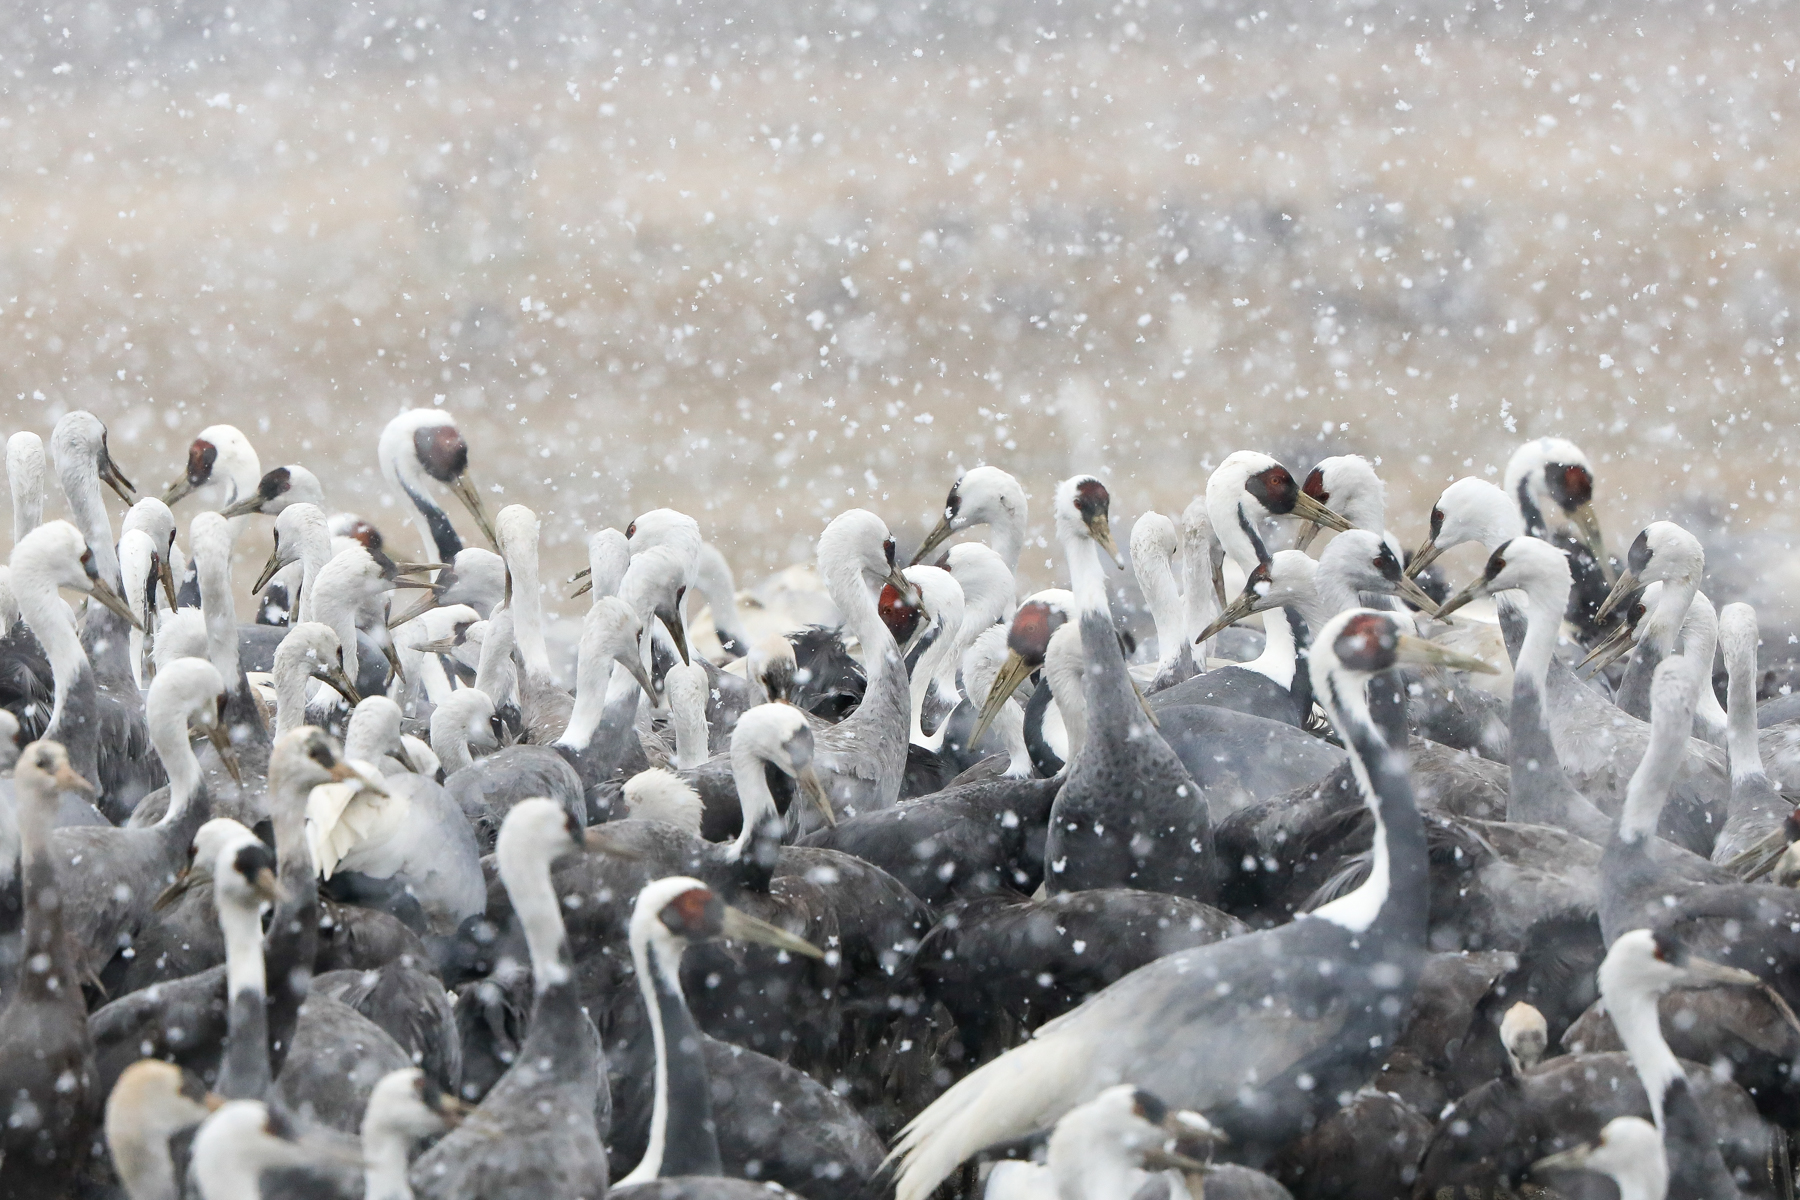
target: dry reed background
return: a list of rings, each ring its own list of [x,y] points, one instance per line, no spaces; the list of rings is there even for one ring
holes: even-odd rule
[[[115,455],[142,488],[166,485],[206,423],[239,424],[270,465],[305,461],[326,481],[333,505],[399,523],[374,463],[374,436],[399,408],[441,402],[458,415],[479,481],[544,517],[550,571],[577,566],[581,532],[665,503],[693,512],[738,567],[741,584],[805,556],[824,517],[864,504],[916,539],[960,466],[995,460],[1021,475],[1041,512],[1055,478],[1079,467],[1109,479],[1119,528],[1147,507],[1178,511],[1230,449],[1266,447],[1298,469],[1341,449],[1381,457],[1393,528],[1410,546],[1445,480],[1498,468],[1520,438],[1562,432],[1596,457],[1602,515],[1615,543],[1655,516],[1680,515],[1709,538],[1715,599],[1748,594],[1800,625],[1794,531],[1796,213],[1796,24],[1784,7],[1305,6],[960,8],[621,6],[598,13],[471,4],[30,9],[0,52],[0,321],[8,432],[85,405],[109,423]],[[1032,582],[1051,579],[1045,551],[1024,564]]]

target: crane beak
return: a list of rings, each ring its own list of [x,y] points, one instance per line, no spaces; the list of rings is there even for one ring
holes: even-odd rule
[[[103,444],[97,467],[101,480],[110,486],[123,502],[130,505],[136,502],[136,488],[122,473]]]
[[[593,586],[591,580],[583,583],[571,593],[569,599],[573,600],[589,592]]]
[[[243,782],[240,762],[226,730],[216,723],[204,727],[205,734],[235,783],[241,787]]]
[[[1290,515],[1300,519],[1310,521],[1338,532],[1347,532],[1353,528],[1347,520],[1304,492],[1299,492]]]
[[[1110,518],[1108,512],[1097,512],[1084,520],[1091,537],[1120,569],[1124,569],[1126,565],[1118,550],[1110,530]]]
[[[174,905],[192,888],[210,880],[210,873],[196,863],[190,865],[177,874],[176,879],[158,895],[153,905],[154,911],[165,911]]]
[[[1689,977],[1689,985],[1728,985],[1759,986],[1763,981],[1751,972],[1691,955],[1682,965],[1682,969]]]
[[[1132,680],[1132,687],[1141,709],[1153,728],[1160,728],[1160,722],[1150,707],[1146,697],[1136,681]]]
[[[261,513],[263,501],[263,497],[259,494],[253,494],[247,498],[237,501],[221,511],[220,515],[228,519]]]
[[[1436,615],[1441,620],[1476,599],[1487,594],[1487,580],[1483,576],[1473,581],[1438,608]]]
[[[162,499],[166,505],[172,506],[197,490],[184,474],[166,489]]]
[[[1305,522],[1295,538],[1294,547],[1303,552],[1307,551],[1321,531],[1323,527],[1317,520]]]
[[[395,648],[390,641],[384,641],[381,648],[395,678],[403,684],[408,683]]]
[[[1434,537],[1429,536],[1420,546],[1404,569],[1404,575],[1408,578],[1415,578],[1440,557],[1444,550],[1437,545]]]
[[[272,869],[265,867],[258,870],[251,882],[253,890],[259,898],[272,904],[278,903],[287,898],[288,892],[282,885]]]
[[[53,776],[54,781],[59,789],[65,791],[74,791],[92,797],[98,795],[97,787],[65,764]]]
[[[588,852],[603,852],[625,860],[633,860],[642,859],[643,855],[619,839],[616,834],[608,830],[603,826],[590,826],[583,831],[582,840],[582,848]]]
[[[1441,616],[1437,603],[1413,578],[1403,574],[1395,587],[1401,598],[1411,603],[1428,615]]]
[[[1186,1172],[1204,1173],[1210,1169],[1209,1164],[1163,1147],[1152,1147],[1142,1150],[1141,1155],[1144,1169],[1152,1171],[1179,1170]]]
[[[1575,667],[1578,672],[1588,667],[1590,663],[1594,664],[1593,673],[1599,673],[1634,647],[1633,630],[1622,620],[1608,637],[1591,649]]]
[[[1721,866],[1745,882],[1751,882],[1768,874],[1780,860],[1789,847],[1785,828],[1777,828],[1751,847],[1741,852]]]
[[[499,551],[498,541],[488,518],[476,487],[467,470],[450,481],[450,486],[469,511],[494,550]]]
[[[809,942],[774,925],[729,906],[724,906],[720,935],[727,940],[758,943],[807,957],[822,960],[824,953]]]
[[[1607,596],[1596,612],[1596,620],[1603,620],[1621,603],[1641,586],[1638,574],[1628,568],[1615,579]]]
[[[684,665],[692,665],[685,630],[685,626],[679,611],[679,599],[672,605],[660,605],[655,609],[655,614],[669,632]]]
[[[979,713],[977,724],[967,744],[972,747],[978,744],[991,723],[1006,702],[1032,672],[1032,666],[1016,652],[1009,652],[1008,657],[996,677]]]
[[[653,679],[637,653],[624,653],[615,657],[615,661],[623,665],[640,685],[645,695],[654,707],[657,700]]]
[[[475,1110],[472,1106],[447,1093],[439,1093],[434,1107],[448,1129],[456,1128]]]
[[[1595,512],[1591,504],[1581,504],[1570,514],[1582,542],[1593,555],[1600,567],[1604,578],[1610,582],[1614,579],[1611,561],[1606,551],[1603,535]]]
[[[1544,1172],[1562,1170],[1584,1170],[1590,1157],[1596,1148],[1593,1143],[1583,1143],[1537,1160],[1531,1164],[1529,1171],[1533,1174]]]
[[[954,533],[949,517],[941,517],[911,559],[908,565],[916,565]]]
[[[1396,656],[1399,662],[1433,666],[1487,674],[1498,674],[1498,669],[1478,658],[1453,651],[1425,639],[1407,635],[1399,635]]]
[[[837,816],[823,783],[813,766],[809,764],[800,768],[796,777],[803,793],[813,803],[820,813],[827,826],[835,827],[837,823]]]
[[[333,688],[352,708],[359,704],[362,697],[355,685],[340,666],[333,664],[319,668],[314,673],[314,677],[319,678]]]
[[[413,574],[452,569],[449,564],[439,563],[395,563],[395,569],[397,574]]]
[[[390,617],[388,624],[388,629],[396,629],[437,607],[439,600],[439,593],[435,592],[421,597],[419,602],[409,609],[400,614]]]
[[[88,581],[88,594],[114,613],[126,621],[133,628],[142,631],[143,627],[124,600],[103,580],[96,577],[90,577]]]
[[[177,594],[171,564],[166,558],[159,558],[159,573],[171,612],[178,608]]]
[[[893,586],[903,599],[912,597],[918,594],[918,590],[903,574],[900,567],[890,567],[888,574],[885,577],[884,582]]]
[[[251,589],[252,594],[259,593],[265,588],[282,566],[279,542],[272,549],[269,558]]]
[[[1258,611],[1256,605],[1261,598],[1252,589],[1247,587],[1194,639],[1196,645],[1203,643],[1224,629],[1248,617]]]

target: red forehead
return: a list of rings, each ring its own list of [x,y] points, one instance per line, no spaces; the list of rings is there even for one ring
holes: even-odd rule
[[[898,642],[909,639],[916,628],[922,614],[919,606],[913,603],[911,596],[903,596],[892,583],[883,586],[878,602],[881,618]]]
[[[1329,494],[1324,487],[1322,469],[1316,467],[1308,474],[1302,489],[1305,494],[1323,503],[1329,500]]]
[[[1041,662],[1046,652],[1048,642],[1054,633],[1066,620],[1066,614],[1042,601],[1034,601],[1021,607],[1015,616],[1008,638],[1008,648],[1030,662]]]

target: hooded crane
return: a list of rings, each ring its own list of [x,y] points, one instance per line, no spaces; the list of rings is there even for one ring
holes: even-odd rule
[[[898,1200],[922,1200],[963,1161],[986,1146],[1039,1130],[1114,1083],[1133,1081],[1176,1105],[1198,1112],[1229,1136],[1233,1156],[1259,1163],[1369,1079],[1398,1031],[1423,963],[1427,916],[1427,856],[1423,825],[1414,806],[1403,754],[1370,717],[1363,691],[1371,675],[1405,661],[1460,666],[1461,658],[1403,633],[1398,617],[1359,609],[1339,617],[1322,629],[1310,664],[1316,693],[1355,758],[1357,784],[1376,820],[1376,852],[1370,878],[1358,889],[1285,926],[1181,952],[1142,967],[951,1088],[908,1126],[898,1145]]]
[[[1527,534],[1549,542],[1570,553],[1573,584],[1567,618],[1577,626],[1584,642],[1591,642],[1600,633],[1598,609],[1613,578],[1613,568],[1593,506],[1594,473],[1583,450],[1563,438],[1545,437],[1521,445],[1509,459],[1503,473],[1503,488],[1518,506]]]
[[[74,771],[62,745],[42,739],[24,748],[13,776],[17,792],[24,916],[24,968],[0,1018],[0,1080],[4,1080],[4,1119],[0,1121],[0,1199],[33,1200],[69,1194],[98,1121],[102,1094],[95,1076],[93,1042],[88,1032],[76,951],[65,924],[60,900],[58,870],[48,840],[62,790],[95,791],[90,783]]]
[[[430,496],[426,478],[448,485],[468,510],[491,545],[498,549],[497,540],[468,469],[469,451],[450,414],[438,409],[411,409],[392,419],[384,429],[376,448],[383,477],[419,514],[428,557],[438,562],[451,563],[464,546],[444,510]]]

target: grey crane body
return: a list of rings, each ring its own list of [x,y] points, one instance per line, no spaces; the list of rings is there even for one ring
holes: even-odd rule
[[[1089,663],[1084,679],[1089,721],[1089,734],[1052,806],[1045,848],[1046,888],[1052,894],[1108,887],[1132,887],[1210,901],[1218,889],[1211,823],[1203,793],[1139,706],[1112,626],[1102,613],[1084,612],[1080,619],[1082,644]]]

